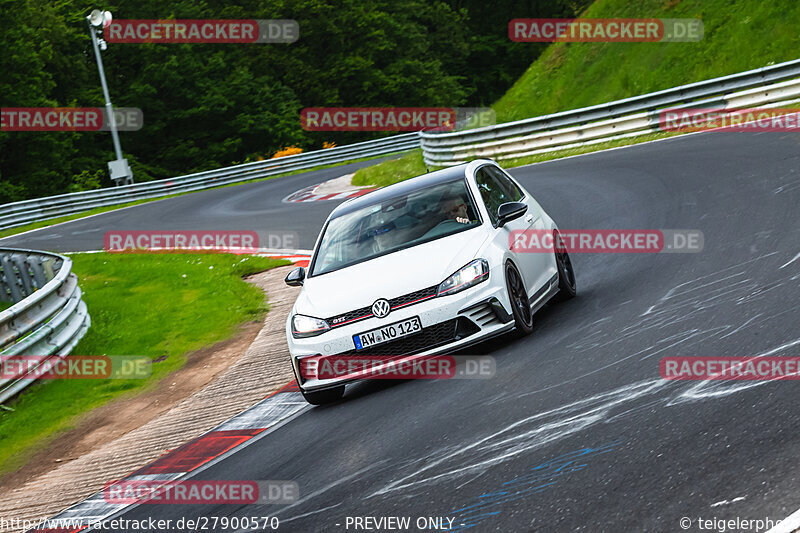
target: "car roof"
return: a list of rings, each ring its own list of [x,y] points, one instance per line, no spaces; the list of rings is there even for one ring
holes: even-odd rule
[[[329,218],[333,219],[371,205],[377,204],[396,197],[405,195],[416,190],[439,184],[466,178],[466,169],[469,163],[459,165],[421,175],[404,181],[381,188],[367,194],[342,203],[337,208],[333,210]]]

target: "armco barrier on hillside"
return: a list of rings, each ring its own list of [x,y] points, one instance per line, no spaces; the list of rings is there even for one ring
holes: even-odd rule
[[[679,109],[683,107],[695,107],[733,109],[745,107],[781,105],[800,99],[800,59],[788,62],[686,85],[599,105],[459,132],[439,133],[422,132],[420,136],[425,163],[434,166],[452,166],[480,157],[503,159],[523,157],[545,152],[571,148],[659,131],[659,111],[663,108]]]
[[[42,364],[53,358],[65,359],[90,327],[90,318],[82,298],[76,274],[71,273],[72,261],[67,257],[51,253],[28,250],[0,248],[0,301],[13,302],[11,307],[0,312],[0,360],[16,356],[39,356]],[[5,402],[32,382],[24,376],[0,376],[0,403]]]

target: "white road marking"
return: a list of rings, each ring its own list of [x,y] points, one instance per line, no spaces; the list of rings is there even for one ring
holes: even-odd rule
[[[720,506],[729,505],[746,499],[747,498],[743,496],[741,497],[737,497],[729,501],[727,500],[723,500],[719,502],[717,502],[711,505],[711,508],[719,507]]]
[[[796,256],[786,263],[780,267],[778,268],[781,269],[782,269],[799,259],[800,259],[800,254],[799,252]]]
[[[765,533],[792,533],[800,530],[800,509],[782,521],[777,525]]]

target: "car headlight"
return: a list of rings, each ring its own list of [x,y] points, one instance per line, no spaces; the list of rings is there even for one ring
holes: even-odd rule
[[[440,284],[437,290],[437,296],[453,294],[478,284],[488,279],[489,275],[489,269],[488,262],[483,259],[476,259],[460,269]]]
[[[316,336],[321,334],[330,329],[330,325],[324,320],[299,314],[297,314],[292,317],[292,335],[296,338],[303,338]]]

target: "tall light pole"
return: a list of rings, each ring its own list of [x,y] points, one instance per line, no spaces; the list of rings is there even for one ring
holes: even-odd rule
[[[105,77],[102,59],[100,52],[108,47],[106,42],[98,37],[98,33],[102,32],[102,28],[107,27],[111,24],[112,14],[108,11],[93,10],[87,18],[88,24],[105,100],[105,105],[117,160],[108,162],[110,176],[116,185],[133,184],[133,176],[127,160],[123,157],[114,114]]]

